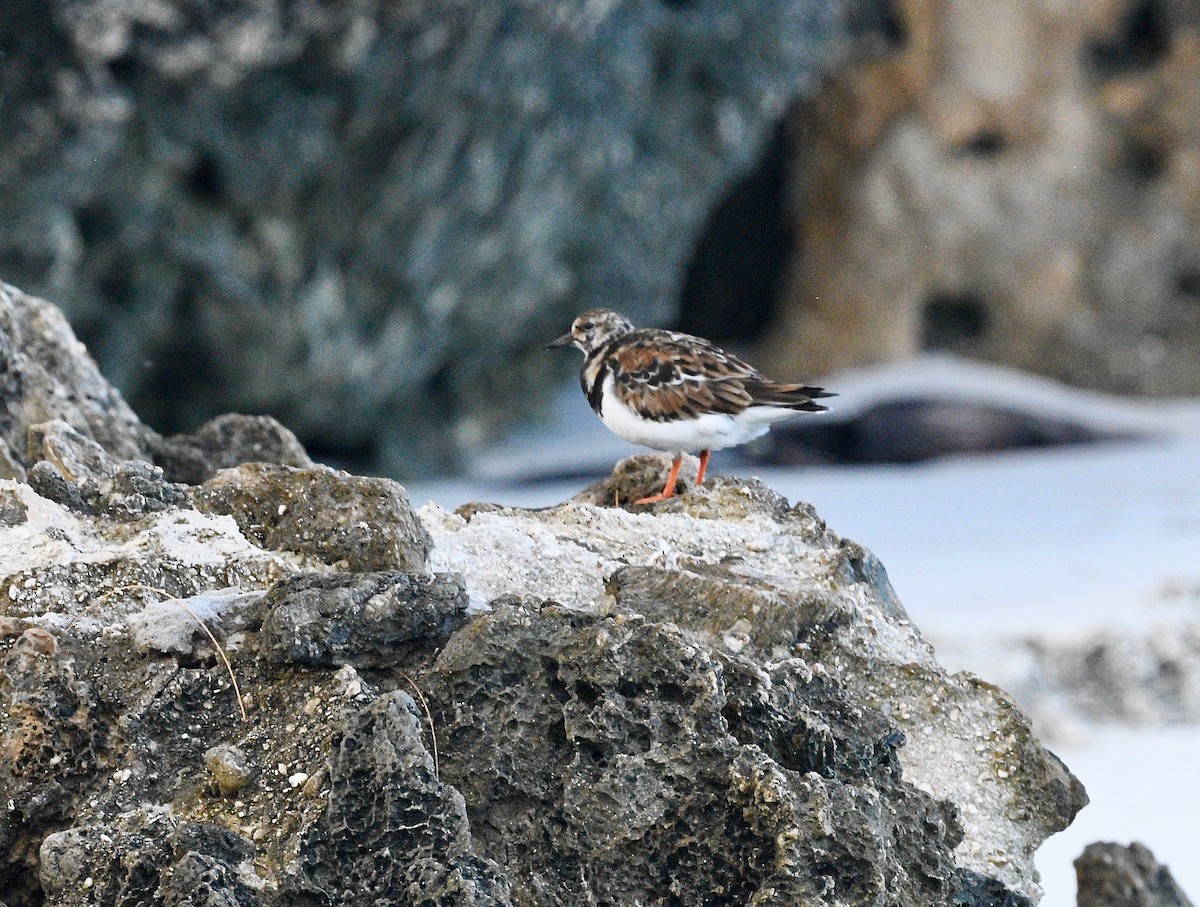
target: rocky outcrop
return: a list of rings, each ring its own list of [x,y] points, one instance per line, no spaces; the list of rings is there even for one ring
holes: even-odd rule
[[[81,470],[76,480],[87,479],[121,461],[151,461],[160,468],[166,481],[199,484],[220,469],[258,460],[304,468],[312,463],[293,434],[273,419],[230,414],[213,419],[193,433],[164,438],[141,422],[112,385],[104,377],[57,307],[0,282],[0,478],[24,479],[28,469],[41,460],[70,475],[75,467]]]
[[[1128,846],[1112,843],[1097,842],[1088,846],[1075,863],[1078,882],[1077,907],[1192,907],[1192,903],[1179,888],[1167,868],[1157,862],[1148,848],[1136,842]]]
[[[1037,897],[1032,851],[1085,802],[1077,781],[1031,737],[1027,721],[1005,695],[976,679],[939,670],[869,553],[832,535],[807,507],[792,508],[762,487],[721,479],[649,515],[572,502],[541,512],[478,508],[468,518],[426,508],[433,572],[380,574],[325,567],[290,549],[267,551],[239,533],[236,518],[150,511],[133,523],[71,512],[16,484],[13,493],[35,517],[6,530],[5,551],[20,531],[33,563],[2,563],[9,618],[0,695],[9,716],[3,784],[15,806],[4,816],[7,888],[28,904],[43,890],[54,903],[76,903],[82,877],[103,893],[129,889],[130,860],[108,862],[86,843],[100,835],[148,866],[136,878],[161,896],[202,872],[205,883],[246,904],[313,896],[320,903],[352,903],[354,891],[445,893],[449,903],[643,902],[671,890],[679,903],[1019,903]],[[189,598],[224,641],[250,720],[241,723],[225,670],[196,633],[183,652],[162,633],[164,595],[149,589],[181,586],[180,572],[204,586],[267,587],[266,597]],[[79,551],[51,545],[56,523],[85,538],[84,522],[98,541],[120,532],[137,584],[84,573],[55,577],[39,557],[74,562]],[[192,563],[173,561],[142,542],[166,520],[188,536]],[[209,580],[194,562],[214,555],[203,534],[226,548],[227,574]],[[253,553],[266,570],[232,575]],[[407,856],[380,863],[383,851]]]
[[[838,538],[804,505],[794,508],[762,486],[716,479],[715,488],[662,504],[653,515],[629,515],[619,508],[573,504],[538,512],[472,507],[463,517],[426,509],[434,539],[433,564],[463,572],[468,593],[477,605],[504,595],[558,602],[573,610],[550,614],[561,621],[578,610],[606,612],[629,629],[588,629],[605,640],[563,653],[558,644],[531,644],[558,680],[545,681],[568,707],[587,706],[585,718],[566,716],[566,737],[598,734],[589,722],[648,723],[632,753],[601,737],[596,757],[602,776],[629,768],[630,776],[643,776],[642,751],[659,752],[656,729],[722,724],[738,743],[762,750],[785,770],[822,774],[845,783],[893,750],[904,778],[917,790],[958,804],[938,846],[923,839],[917,849],[928,856],[949,848],[961,871],[999,879],[1028,895],[1033,892],[1029,840],[1049,833],[1048,818],[1081,802],[1082,789],[1030,736],[1025,720],[1006,696],[966,675],[950,677],[932,664],[931,652],[908,623],[880,565],[864,550]],[[684,690],[717,688],[719,701],[701,721],[692,693],[672,693],[689,707],[670,719],[645,714],[620,695],[605,700],[601,681],[573,679],[579,659],[597,657],[611,643],[616,666],[604,665],[602,678],[636,672],[622,661],[629,647],[688,649],[700,645],[706,661],[683,672],[655,667],[653,684]],[[661,458],[641,457],[622,465],[600,494],[631,501],[646,479],[645,463]],[[491,797],[516,785],[520,800],[537,799],[520,770],[500,775]],[[565,732],[550,724],[521,736],[549,742]],[[910,889],[907,903],[942,896]],[[663,621],[683,634],[659,638]],[[504,618],[495,612],[475,623],[484,627]],[[439,663],[458,656],[453,638]],[[640,862],[633,849],[623,857],[626,867]],[[887,851],[887,832],[871,846]],[[510,564],[518,558],[525,566],[515,577]],[[1001,805],[1015,801],[1024,804],[1016,813]],[[531,633],[550,632],[542,618]],[[470,689],[454,693],[456,701],[471,697]],[[512,726],[512,716],[487,723]],[[762,878],[761,886],[792,885]],[[856,734],[873,725],[876,736]]]
[[[179,431],[229,409],[273,412],[308,440],[397,476],[445,466],[459,448],[511,418],[514,402],[535,398],[555,365],[527,353],[586,304],[631,308],[641,315],[666,315],[693,238],[716,194],[751,161],[791,99],[808,92],[851,43],[841,1],[745,0],[712,3],[440,0],[415,4],[233,0],[196,10],[180,0],[17,0],[0,23],[0,45],[19,49],[0,60],[0,131],[13,137],[0,168],[0,276],[60,299],[108,372],[150,424]]]
[[[1069,7],[1028,0],[1003,0],[982,5],[964,0],[903,0],[893,4],[893,49],[885,57],[839,71],[815,99],[796,108],[790,124],[795,238],[776,324],[763,334],[762,365],[786,375],[807,375],[861,363],[909,357],[922,350],[948,350],[1049,375],[1080,386],[1149,395],[1193,395],[1200,392],[1200,166],[1200,22],[1190,4],[1159,0],[1107,0]]]
[[[720,478],[653,508],[614,506],[660,475],[665,459],[638,457],[575,500],[537,511],[478,504],[450,514],[430,504],[415,514],[400,486],[322,468],[256,464],[223,470],[197,487],[169,481],[147,461],[120,458],[61,418],[30,427],[28,482],[0,478],[0,861],[0,886],[8,907],[127,902],[350,905],[386,898],[397,904],[514,905],[603,904],[1024,905],[1039,897],[1033,851],[1087,801],[1079,781],[1031,735],[1029,722],[1004,693],[977,678],[940,669],[870,553],[833,533],[806,504],[792,505],[762,485]]]

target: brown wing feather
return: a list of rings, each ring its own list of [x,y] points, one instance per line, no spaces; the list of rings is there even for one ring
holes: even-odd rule
[[[746,377],[760,377],[751,367],[704,341],[661,331],[639,331],[635,337],[628,338],[613,353],[614,390],[622,401],[633,410],[654,421],[671,421],[683,418],[693,418],[705,412],[738,414],[754,402],[742,383]]]

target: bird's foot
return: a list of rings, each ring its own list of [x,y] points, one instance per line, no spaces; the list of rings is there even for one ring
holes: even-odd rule
[[[682,456],[677,456],[673,461],[671,469],[662,491],[657,494],[639,499],[634,502],[637,505],[661,502],[675,496],[675,488],[682,461]]]
[[[633,504],[640,505],[660,502],[675,496],[674,482],[672,484],[657,494],[636,500]]]

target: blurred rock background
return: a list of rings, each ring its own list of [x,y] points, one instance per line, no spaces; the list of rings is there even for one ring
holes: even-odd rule
[[[0,67],[0,127],[8,142],[0,164],[0,276],[60,303],[105,370],[153,426],[171,432],[228,409],[270,412],[294,429],[315,452],[404,476],[453,467],[455,456],[531,410],[565,364],[539,351],[578,310],[589,305],[617,305],[643,318],[670,319],[693,238],[720,191],[749,167],[787,105],[848,49],[850,25],[841,4],[818,0],[552,2],[239,0],[18,0],[5,6]]]
[[[1076,385],[1119,393],[1165,396],[1200,393],[1200,5],[1184,0],[1096,0],[1074,5],[1044,0],[899,0],[892,9],[891,52],[840,68],[815,96],[792,107],[779,134],[778,161],[769,161],[746,189],[784,199],[779,216],[788,248],[770,258],[778,267],[777,281],[763,296],[763,317],[745,318],[764,369],[788,373],[804,367],[810,374],[943,350],[1036,372]],[[692,267],[697,286],[684,293],[697,307],[689,325],[716,332],[724,310],[736,305],[740,280],[730,280],[719,294],[705,290],[707,264]],[[720,212],[709,228],[714,235],[726,229]]]
[[[537,410],[569,368],[539,350],[580,308],[600,304],[751,347],[771,371],[812,378],[835,368],[942,349],[1037,370],[1081,385],[1155,395],[1200,393],[1200,11],[1185,0],[969,3],[964,0],[594,0],[386,3],[361,0],[9,0],[0,27],[0,278],[57,301],[136,411],[161,432],[185,431],[228,409],[273,414],[296,432],[315,456],[405,478],[454,469],[463,456]]]

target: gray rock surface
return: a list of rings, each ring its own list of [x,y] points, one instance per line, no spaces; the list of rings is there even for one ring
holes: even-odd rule
[[[741,744],[763,749],[784,769],[806,773],[813,759],[853,758],[865,748],[893,746],[906,786],[955,805],[953,827],[943,843],[962,875],[946,889],[986,892],[991,878],[1005,891],[1036,898],[1031,856],[1035,847],[1086,800],[1077,780],[1032,737],[1027,720],[1004,693],[968,674],[948,675],[934,664],[931,650],[909,623],[878,562],[860,547],[835,536],[805,504],[794,507],[761,485],[716,477],[710,485],[655,507],[653,514],[575,503],[538,511],[476,506],[451,515],[431,505],[422,510],[435,541],[433,567],[462,572],[473,606],[507,596],[527,609],[549,599],[576,611],[607,613],[617,625],[589,630],[608,640],[625,621],[683,631],[681,646],[695,647],[722,665],[708,681],[672,675],[669,689],[716,686],[727,697],[735,670],[749,670],[763,686],[744,695],[762,703],[783,695],[779,709],[794,720],[806,700],[830,730],[808,737],[794,726],[785,734],[750,723],[745,737],[737,736],[735,710],[716,707],[725,727]],[[624,730],[601,742],[602,760],[631,759],[667,744],[653,736],[658,730],[697,726],[697,717],[645,718],[655,727],[652,733],[628,729],[619,713],[648,679],[628,684],[611,701],[604,698],[605,681],[590,680],[577,692],[563,678],[590,647],[560,653],[556,642],[538,640],[545,613],[512,619],[536,637],[515,647],[501,640],[507,682],[512,659],[535,666],[529,648],[541,652],[542,688],[528,694],[531,701],[559,698],[569,732],[575,707]],[[905,741],[863,743],[838,734],[833,715],[843,709],[865,727],[877,716]],[[492,794],[536,800],[536,774],[515,768],[507,754]],[[551,716],[528,716],[534,727],[518,736],[544,747],[560,735]],[[466,689],[454,689],[456,704],[471,696],[484,667],[463,652]],[[845,698],[840,705],[810,702],[827,679]],[[645,480],[645,469],[622,463],[612,482]],[[503,616],[498,612],[476,620],[470,646],[479,647],[478,633]],[[873,845],[906,866],[907,857],[889,851],[890,832],[882,831]],[[455,636],[438,662],[443,672],[459,653]],[[513,727],[514,716],[489,714],[487,725]],[[783,739],[796,749],[773,755],[766,742]],[[600,677],[636,672],[631,665],[602,671]],[[622,637],[612,644],[622,653],[637,644]],[[692,693],[659,693],[691,704]],[[505,826],[504,840],[520,835],[520,828]],[[761,886],[785,884],[760,877]],[[924,841],[921,854],[938,852]]]
[[[467,598],[460,579],[452,575],[426,576],[408,573],[344,573],[336,574],[301,574],[277,582],[264,599],[261,644],[265,656],[271,661],[329,667],[350,664],[356,667],[386,667],[403,660],[406,647],[416,644],[435,645],[444,641],[466,612]]]
[[[1078,884],[1077,907],[1192,907],[1192,903],[1176,884],[1167,867],[1158,863],[1149,849],[1137,841],[1127,846],[1114,843],[1097,842],[1089,845],[1075,862]]]
[[[49,903],[62,905],[131,904],[186,904],[201,907],[249,907],[260,903],[259,892],[264,883],[253,868],[255,848],[249,841],[221,827],[198,822],[179,822],[165,808],[127,817],[111,824],[75,827],[46,836],[39,853],[40,883]],[[109,873],[95,873],[97,864],[112,867]]]
[[[26,295],[15,288],[0,282],[0,434],[6,449],[5,457],[27,468],[32,465],[27,454],[31,426],[59,419],[85,437],[91,439],[113,457],[127,459],[145,455],[153,432],[143,425],[118,392],[102,375],[60,311],[48,302]]]
[[[249,462],[266,462],[301,468],[313,466],[312,462],[292,432],[271,417],[229,414],[210,419],[194,432],[153,439],[152,444],[153,458],[171,481],[191,485],[201,484],[214,476],[217,471]]]
[[[258,549],[279,578],[244,620],[212,619],[229,657],[250,719],[241,723],[225,669],[194,633],[184,654],[129,643],[144,627],[146,587],[121,593],[86,575],[52,581],[0,559],[7,622],[0,637],[0,705],[6,713],[0,783],[15,807],[0,815],[1,879],[14,905],[77,903],[80,877],[102,892],[126,890],[135,878],[167,893],[199,873],[217,897],[249,904],[356,903],[357,892],[389,890],[402,903],[643,903],[666,889],[678,903],[1026,904],[1038,896],[1031,852],[1086,801],[1078,782],[1031,737],[1027,721],[1001,692],[967,675],[948,675],[937,667],[870,554],[832,534],[808,507],[792,507],[764,487],[720,479],[648,514],[572,502],[541,512],[477,506],[462,517],[426,508],[435,571],[457,564],[477,613],[463,623],[463,588],[451,577],[349,572],[344,566],[314,577],[310,558]],[[187,547],[193,563],[249,556],[236,516],[219,518],[245,549],[217,533],[218,519],[181,508],[125,523],[99,512],[74,515],[73,539],[102,541],[201,518]],[[68,527],[67,510],[9,482],[31,517],[0,532],[0,551],[21,531],[27,556],[61,560],[46,512]],[[122,553],[145,575],[188,567],[135,540]],[[173,844],[174,827],[225,828],[226,843]],[[85,845],[96,833],[125,848],[140,872]],[[247,589],[270,573],[260,570],[241,580]],[[158,810],[171,821],[148,832]]]
[[[213,777],[221,794],[227,797],[235,795],[245,788],[251,779],[251,774],[244,751],[237,746],[222,744],[210,748],[203,753],[205,766]]]
[[[533,611],[510,603],[479,619],[473,633],[452,640],[438,660],[433,694],[442,741],[443,777],[464,793],[480,850],[506,863],[518,903],[649,903],[668,890],[678,904],[950,904],[966,885],[953,855],[964,834],[954,808],[902,781],[898,751],[905,739],[877,710],[863,711],[836,681],[814,677],[807,663],[795,659],[772,668],[695,644],[681,628],[622,610],[606,618],[549,605]],[[501,747],[479,727],[496,728],[513,742]]]
[[[234,516],[243,534],[265,549],[292,551],[331,566],[341,566],[352,571],[393,570],[423,570],[430,546],[429,535],[416,519],[404,488],[388,479],[354,476],[322,466],[305,469],[258,463],[220,471],[215,477],[192,491],[192,503],[201,512]]]
[[[169,654],[193,654],[199,646],[209,645],[204,627],[217,630],[225,636],[262,623],[264,593],[239,589],[235,588],[210,590],[185,598],[151,601],[141,611],[128,615],[127,622],[133,644],[140,650]]]
[[[401,691],[383,695],[350,719],[330,764],[328,807],[301,837],[297,859],[282,887],[283,903],[307,902],[346,904],[374,903],[472,905],[500,907],[514,903],[503,868],[475,852],[463,796],[453,787],[438,780],[436,766],[422,739],[423,719],[411,697]]]
[[[119,461],[152,461],[163,468],[166,480],[196,485],[212,477],[217,470],[256,460],[306,468],[312,464],[293,434],[272,418],[232,414],[215,418],[190,434],[164,438],[142,423],[100,371],[57,307],[0,281],[0,477],[23,481],[29,468],[46,459],[71,482],[108,479]]]
[[[0,165],[0,276],[60,299],[110,375],[152,425],[178,431],[232,408],[273,412],[310,442],[369,459],[396,476],[431,469],[532,404],[555,365],[527,353],[588,304],[630,308],[639,316],[666,315],[695,235],[717,196],[752,160],[791,99],[810,90],[850,44],[841,2],[822,0],[727,0],[704,3],[566,0],[539,3],[444,0],[399,4],[242,0],[196,6],[180,0],[16,0],[0,23],[0,45],[13,48],[0,62],[0,133],[14,137]]]

